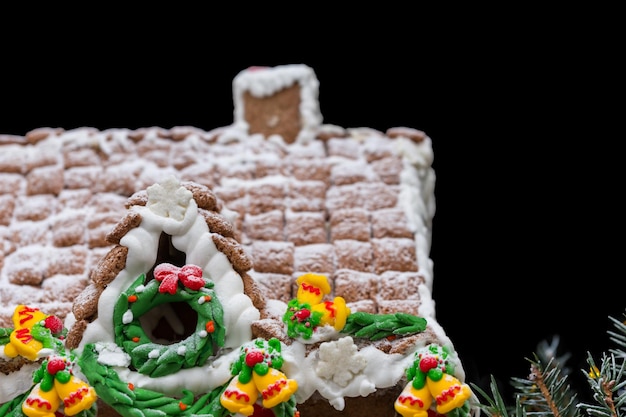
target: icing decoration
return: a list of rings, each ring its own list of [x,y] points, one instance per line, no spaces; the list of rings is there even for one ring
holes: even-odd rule
[[[426,319],[406,313],[400,312],[385,314],[377,314],[362,312],[356,312],[349,315],[345,325],[341,332],[354,335],[359,338],[367,338],[372,341],[385,338],[392,340],[399,336],[406,336],[422,332],[426,329],[427,323]]]
[[[444,348],[435,344],[432,344],[415,352],[416,359],[411,367],[406,370],[407,384],[394,403],[395,410],[404,417],[428,417],[428,412],[434,400],[437,413],[444,414],[460,409],[460,415],[467,415],[469,411],[468,399],[472,396],[471,388],[453,376],[454,368],[452,362],[448,361],[449,352]]]
[[[12,416],[17,412],[21,413],[21,405],[27,396],[30,392],[30,390],[25,393],[16,397],[10,401],[6,402],[7,403],[0,404],[0,416]]]
[[[99,354],[95,344],[87,344],[78,362],[81,370],[93,386],[98,396],[121,415],[128,416],[205,416],[224,417],[228,415],[220,403],[220,395],[225,386],[219,387],[196,398],[193,393],[184,389],[181,396],[176,398],[167,396],[159,392],[138,387],[127,381],[123,381],[112,366],[102,364],[98,360]]]
[[[87,417],[95,415],[97,395],[94,388],[74,374],[74,356],[65,349],[63,341],[67,331],[58,317],[46,314],[38,309],[24,305],[18,305],[14,311],[13,318],[14,329],[0,329],[0,343],[4,344],[4,353],[9,357],[22,356],[32,361],[45,358],[33,374],[31,387],[10,401],[0,405],[0,415],[20,417],[51,417],[64,415],[69,416]]]
[[[63,325],[61,321],[58,317],[45,314],[38,309],[24,305],[18,305],[15,309],[12,318],[14,326],[14,330],[3,329],[3,335],[9,334],[8,342],[5,336],[2,340],[4,344],[4,352],[8,357],[13,358],[20,355],[32,361],[37,360],[42,355],[48,354],[53,350],[62,348],[62,343],[56,338],[63,337]]]
[[[155,267],[154,272],[154,276],[157,281],[162,282],[159,286],[159,292],[163,293],[167,292],[172,295],[176,293],[178,281],[180,280],[184,286],[192,290],[196,291],[203,287],[205,283],[202,277],[202,269],[195,265],[186,265],[180,268],[168,263],[162,263]]]
[[[339,332],[353,335],[360,338],[367,338],[373,341],[385,338],[392,338],[423,332],[427,324],[426,319],[405,313],[400,312],[389,314],[377,314],[362,312],[356,312],[352,313],[346,305],[345,299],[341,297],[335,297],[332,302],[323,300],[324,296],[332,292],[327,277],[319,274],[308,273],[299,277],[296,281],[299,285],[296,298],[289,301],[282,321],[286,324],[288,337],[294,338],[311,339],[314,331],[320,326],[329,325]]]
[[[294,395],[299,385],[296,380],[288,378],[280,369],[283,364],[280,341],[274,337],[266,341],[259,338],[239,348],[241,352],[239,359],[231,366],[231,372],[234,376],[220,397],[221,404],[232,413],[238,413],[248,416],[253,415],[257,401],[261,398],[263,408],[270,409],[284,403],[295,403]]]
[[[121,379],[113,367],[99,362],[99,350],[96,344],[87,344],[78,362],[81,371],[92,384],[97,394],[101,398],[121,415],[145,416],[149,415],[160,416],[202,416],[225,417],[233,413],[222,405],[222,398],[230,385],[226,383],[209,392],[196,396],[188,390],[183,390],[179,397],[171,397],[159,392],[139,387]],[[260,372],[266,370],[267,380],[262,380],[264,390],[270,394],[288,393],[287,389],[277,390],[268,388],[272,387],[270,370],[274,367],[282,366],[282,358],[280,354],[280,342],[275,339],[270,342],[259,340],[254,343],[250,342],[248,349],[263,352],[263,361],[267,366],[257,363]],[[298,417],[295,396],[291,396],[271,408],[272,417]],[[236,376],[231,379],[237,381],[242,373],[248,377],[250,383],[254,386],[253,372],[246,362],[246,347],[241,347],[242,351],[238,361],[231,366],[231,373]],[[255,402],[251,407],[252,413],[246,415],[263,416],[269,409]],[[282,400],[282,395],[268,396],[268,401]],[[256,353],[249,358],[250,363],[260,360]],[[255,401],[261,393],[255,386]],[[292,380],[287,380],[288,387],[296,383]],[[281,388],[280,377],[275,387]]]
[[[331,289],[326,276],[318,274],[308,273],[299,277],[296,281],[299,285],[296,298],[289,301],[283,320],[287,325],[287,332],[290,337],[295,338],[300,336],[305,339],[310,339],[315,329],[319,326],[329,325],[340,331],[345,326],[347,318],[350,314],[350,310],[346,305],[345,299],[336,296],[333,301],[323,301],[324,296],[330,293]]]
[[[358,347],[354,343],[352,337],[348,336],[340,338],[336,341],[321,343],[318,353],[319,359],[315,370],[319,376],[333,382],[342,387],[346,387],[353,379],[360,375],[367,365],[367,359],[363,354],[358,351]]]
[[[94,388],[72,374],[72,364],[64,356],[51,356],[43,362],[33,379],[36,384],[22,404],[22,411],[29,417],[44,417],[53,416],[62,403],[65,415],[72,416],[91,408],[97,398]]]
[[[188,190],[180,185],[174,177],[168,176],[163,182],[151,185],[146,190],[148,197],[147,207],[153,212],[160,216],[173,219],[177,221],[183,220],[186,212],[192,199],[192,193]]]
[[[331,289],[326,276],[312,273],[307,273],[297,278],[296,282],[298,285],[297,298],[300,303],[306,303],[313,305],[320,303],[325,295],[330,294]]]
[[[203,365],[209,357],[215,355],[219,347],[224,346],[225,332],[222,307],[213,289],[215,283],[202,277],[202,269],[195,265],[186,265],[180,268],[168,263],[163,263],[156,266],[154,270],[155,279],[144,285],[145,274],[140,275],[128,289],[121,293],[115,305],[113,317],[115,329],[115,341],[131,358],[131,365],[140,373],[156,377],[172,374],[182,369]],[[145,332],[140,321],[141,316],[157,306],[176,302],[184,302],[196,312],[198,317],[194,333],[180,342],[164,345],[153,342]]]

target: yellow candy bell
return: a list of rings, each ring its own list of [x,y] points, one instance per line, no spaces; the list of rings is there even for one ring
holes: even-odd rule
[[[33,337],[30,330],[35,324],[43,320],[48,316],[36,308],[32,308],[24,305],[18,305],[15,309],[12,318],[14,329],[10,334],[9,343],[4,346],[4,352],[7,356],[12,358],[20,355],[32,361],[37,360],[39,351],[43,348],[43,344],[35,339]]]
[[[29,327],[20,329],[16,329],[10,334],[9,343],[4,346],[4,353],[10,357],[16,357],[18,354],[32,361],[37,360],[39,351],[43,348],[43,344],[32,337]]]
[[[427,386],[436,402],[437,413],[445,414],[456,408],[461,407],[471,395],[470,387],[466,384],[461,383],[458,379],[448,374],[443,374],[443,377],[438,381],[434,381],[430,378],[427,378]]]
[[[239,413],[248,416],[252,415],[254,411],[253,405],[258,398],[259,393],[255,384],[252,379],[248,383],[244,384],[239,381],[239,377],[235,376],[230,382],[228,386],[221,395],[220,400],[221,405],[232,413]]]
[[[331,293],[331,288],[327,278],[325,275],[310,273],[301,275],[296,281],[299,286],[297,292],[297,297],[298,302],[312,305],[320,303],[325,295]]]
[[[47,315],[36,308],[29,307],[25,305],[18,305],[15,309],[12,318],[13,323],[15,329],[24,328],[30,328],[37,323],[45,319]]]
[[[332,302],[328,301],[317,304],[312,306],[311,310],[315,312],[321,312],[322,316],[319,322],[323,325],[328,324],[333,326],[338,331],[342,330],[346,324],[347,318],[350,314],[350,310],[346,305],[345,299],[341,297],[335,297]]]
[[[426,385],[422,388],[418,390],[413,387],[412,382],[409,382],[405,387],[402,392],[397,398],[394,404],[394,407],[397,412],[404,417],[428,417],[428,410],[432,403],[432,396]]]
[[[265,375],[260,375],[253,371],[253,380],[257,388],[260,392],[263,398],[262,403],[264,408],[271,408],[283,402],[288,401],[291,396],[297,391],[298,385],[296,380],[287,378],[285,374],[271,367]]]
[[[40,384],[36,384],[22,404],[22,412],[29,417],[55,417],[55,413],[60,404],[60,400],[55,390],[51,389],[46,392],[41,389]]]
[[[65,383],[60,382],[57,378],[54,382],[54,387],[59,398],[63,401],[64,407],[64,411],[67,416],[72,416],[82,411],[89,409],[97,399],[97,396],[94,388],[88,385],[88,384],[72,375],[69,381]]]

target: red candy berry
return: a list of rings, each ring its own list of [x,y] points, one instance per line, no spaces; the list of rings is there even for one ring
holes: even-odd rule
[[[250,367],[252,367],[258,363],[259,363],[263,362],[264,356],[262,352],[258,350],[252,350],[246,354],[245,360],[246,364]]]
[[[299,321],[303,321],[310,317],[311,313],[311,311],[307,309],[302,309],[295,312],[294,315]]]
[[[55,335],[61,333],[63,329],[63,322],[57,317],[52,315],[47,317],[46,317],[44,321],[44,326],[50,330],[53,335]]]
[[[420,361],[419,366],[421,371],[426,373],[427,372],[431,369],[436,368],[438,364],[438,359],[434,356],[424,356]]]
[[[66,364],[64,360],[60,358],[52,358],[54,359],[50,359],[47,365],[47,372],[52,375],[54,375],[58,372],[64,370],[66,366]]]

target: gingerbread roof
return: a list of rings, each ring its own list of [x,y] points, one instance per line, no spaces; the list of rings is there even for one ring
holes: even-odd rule
[[[128,197],[169,175],[208,187],[231,210],[238,214],[233,225],[235,235],[253,264],[249,273],[268,298],[286,301],[291,298],[294,276],[311,270],[329,275],[334,293],[344,297],[354,309],[381,313],[399,310],[434,318],[434,307],[429,293],[432,288],[432,263],[429,257],[431,221],[435,211],[431,140],[421,131],[400,127],[381,132],[366,128],[346,128],[318,123],[322,118],[318,114],[305,123],[310,135],[299,136],[290,144],[275,134],[250,133],[240,122],[208,132],[191,127],[96,130],[88,127],[65,131],[60,128],[40,128],[23,136],[0,135],[0,232],[4,241],[0,257],[0,326],[9,326],[13,305],[20,303],[36,304],[49,313],[65,317],[75,299],[90,283],[90,272],[114,245],[106,238],[125,215]],[[304,95],[315,96],[305,83],[299,84]],[[258,113],[241,113],[239,105],[234,112],[244,118]]]

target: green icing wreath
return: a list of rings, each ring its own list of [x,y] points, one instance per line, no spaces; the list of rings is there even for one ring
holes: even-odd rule
[[[113,317],[115,332],[115,341],[131,358],[131,364],[139,373],[156,377],[172,374],[179,370],[203,365],[208,358],[216,354],[218,349],[224,345],[225,333],[223,309],[213,289],[215,283],[206,279],[201,287],[195,290],[177,282],[164,291],[162,282],[154,279],[144,285],[145,274],[141,274],[127,290],[121,293],[115,305]],[[198,318],[194,332],[184,340],[168,345],[154,343],[146,334],[140,322],[141,316],[160,304],[184,302],[197,313]]]

